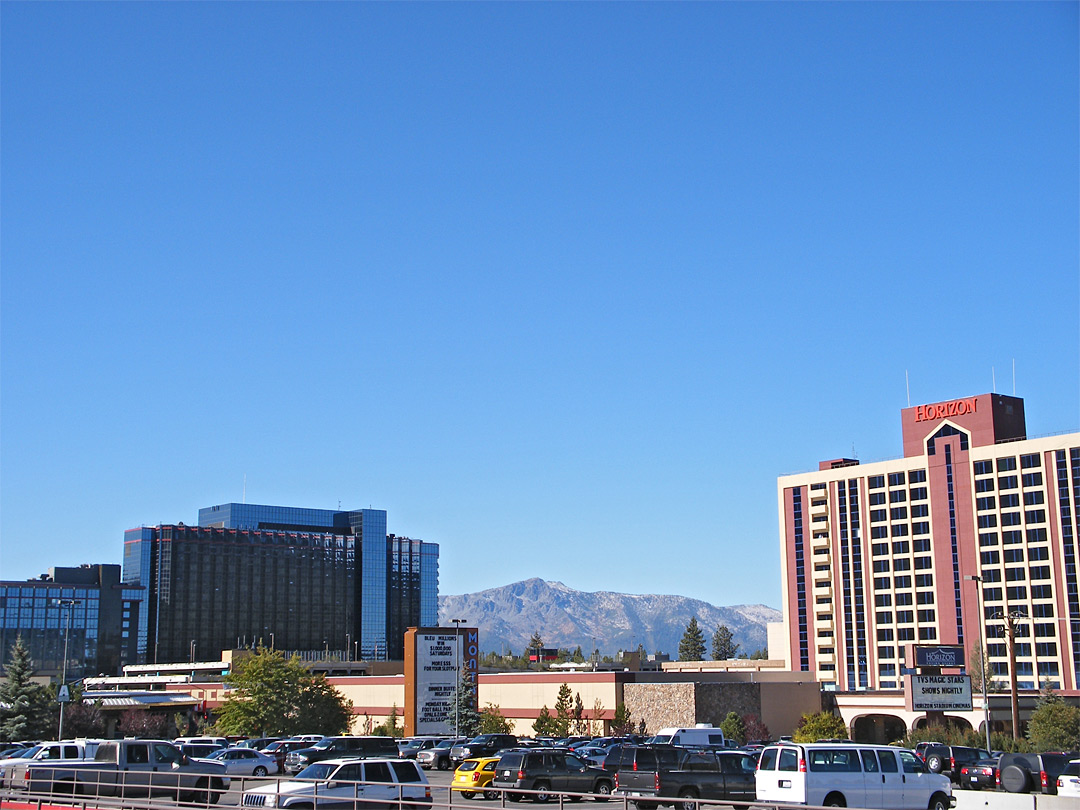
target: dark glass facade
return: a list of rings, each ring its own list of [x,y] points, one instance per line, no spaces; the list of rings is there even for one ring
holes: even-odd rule
[[[0,583],[0,658],[6,666],[17,637],[21,636],[30,653],[36,674],[56,677],[63,671],[65,642],[67,642],[67,676],[69,682],[91,675],[119,675],[123,665],[136,662],[135,635],[128,632],[133,621],[137,624],[142,593],[140,588],[125,589],[120,582],[120,565],[85,565],[77,568],[55,568],[38,580]]]
[[[403,636],[407,627],[437,624],[438,545],[386,534],[386,511],[369,509],[344,512],[245,504],[228,504],[199,510],[200,526],[166,525],[129,530],[125,536],[124,584],[145,586],[148,596],[139,629],[140,662],[166,663],[217,654],[221,650],[261,643],[282,650],[339,652],[344,658],[403,659]]]

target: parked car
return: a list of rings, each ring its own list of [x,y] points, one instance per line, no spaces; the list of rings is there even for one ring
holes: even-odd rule
[[[999,757],[990,757],[960,766],[959,787],[966,789],[996,789],[999,775],[998,764]]]
[[[941,744],[931,744],[924,747],[921,756],[928,770],[932,773],[941,773],[949,776],[954,785],[960,782],[960,771],[963,766],[990,757],[990,753],[984,749],[965,746],[953,746]]]
[[[422,770],[411,760],[377,758],[364,760],[350,759],[328,759],[311,765],[299,773],[297,780],[284,780],[245,791],[241,798],[241,806],[257,808],[301,808],[391,806],[401,801],[413,805],[430,805],[432,800],[430,787]]]
[[[396,742],[392,737],[372,736],[342,736],[338,737],[325,737],[313,746],[292,751],[285,756],[285,771],[291,774],[297,774],[312,764],[320,761],[345,757],[360,759],[377,757],[396,758],[398,754]]]
[[[501,793],[491,787],[499,757],[484,757],[475,759],[468,759],[462,762],[456,770],[451,785],[451,790],[459,792],[465,799],[471,799],[479,793],[486,799],[497,799]]]
[[[677,757],[674,765],[666,756],[650,757],[648,748],[644,748],[632,759],[628,756],[615,773],[615,795],[629,798],[637,808],[652,808],[660,804],[674,804],[684,810],[697,810],[698,799],[725,801],[753,801],[756,796],[755,774],[756,762],[748,753],[736,750],[713,751],[672,748]]]
[[[434,747],[446,738],[437,736],[424,736],[422,737],[413,737],[402,740],[397,743],[399,756],[405,759],[415,759],[421,751]]]
[[[435,768],[439,770],[448,770],[451,766],[451,751],[455,745],[465,742],[465,738],[458,737],[441,741],[431,748],[422,750],[417,754],[416,761],[423,769]]]
[[[217,748],[225,748],[230,746],[229,740],[225,737],[203,736],[199,737],[179,737],[174,739],[173,743],[178,746],[189,744],[213,745]]]
[[[28,761],[45,762],[54,762],[62,760],[74,760],[88,758],[93,758],[99,745],[103,740],[69,740],[53,742],[45,742],[20,752],[19,756],[0,760],[0,787],[11,787],[10,775],[15,764]]]
[[[222,762],[225,766],[226,773],[232,776],[247,776],[262,777],[277,771],[277,763],[274,757],[248,748],[232,747],[233,748],[220,749],[212,754],[209,759]]]
[[[451,748],[450,759],[455,766],[466,759],[494,755],[505,749],[514,748],[517,744],[516,736],[508,734],[481,734],[466,742]]]
[[[1080,759],[1075,759],[1068,763],[1066,767],[1059,776],[1057,782],[1057,795],[1063,797],[1080,798]]]
[[[262,752],[274,757],[277,767],[276,773],[284,773],[286,755],[293,751],[310,747],[311,743],[307,741],[289,739],[287,740],[280,740],[268,745]]]
[[[691,747],[703,747],[724,748],[728,747],[728,743],[721,729],[710,726],[696,726],[691,728],[665,728],[660,730],[649,740],[650,744],[667,744]]]
[[[1023,793],[1034,792],[1048,794],[1057,794],[1057,778],[1076,755],[1067,753],[1047,753],[1029,754],[1005,753],[999,761],[1000,783],[1003,790],[1012,793]]]
[[[599,800],[605,800],[612,792],[614,785],[612,778],[604,769],[591,765],[569,752],[556,749],[527,749],[505,752],[499,759],[496,766],[493,787],[507,790],[506,797],[511,801],[519,801],[524,794],[516,791],[534,791],[528,796],[537,802],[546,802],[553,792],[586,793],[596,794]]]
[[[817,743],[807,744],[784,743],[764,748],[756,774],[756,801],[788,805],[839,806],[866,808],[870,810],[947,810],[955,804],[949,777],[931,773],[913,751],[888,746],[845,743]]]
[[[250,738],[237,742],[233,747],[249,748],[255,750],[263,750],[270,744],[279,740],[279,737],[260,737],[256,738]]]
[[[186,743],[177,746],[185,755],[192,758],[203,759],[209,758],[213,754],[219,751],[226,750],[219,745],[212,743]]]

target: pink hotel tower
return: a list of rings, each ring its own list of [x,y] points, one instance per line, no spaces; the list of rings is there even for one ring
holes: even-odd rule
[[[1010,676],[1004,617],[1013,616],[1018,689],[1037,689],[1048,683],[1064,694],[1080,695],[1080,598],[1078,572],[1080,557],[1080,433],[1027,439],[1023,399],[996,394],[981,395],[902,409],[903,458],[864,464],[847,458],[822,462],[817,471],[778,478],[784,618],[780,650],[772,649],[772,657],[786,657],[791,670],[813,673],[827,690],[900,690],[911,645],[963,645],[968,657],[979,647],[982,622],[991,678],[1007,690]],[[781,633],[769,634],[774,648]]]

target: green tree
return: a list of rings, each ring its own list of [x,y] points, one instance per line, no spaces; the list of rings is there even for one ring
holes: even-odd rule
[[[480,733],[511,734],[513,726],[510,721],[502,715],[500,707],[496,704],[488,703],[481,711]]]
[[[618,702],[613,713],[610,730],[612,735],[619,736],[624,736],[633,733],[634,727],[631,714],[624,702]]]
[[[678,661],[700,661],[704,659],[705,653],[705,640],[695,615],[690,621],[679,644]]]
[[[762,648],[757,651],[753,652],[750,656],[751,660],[768,660],[768,652],[767,648]]]
[[[447,726],[458,735],[472,737],[480,733],[481,715],[478,709],[476,688],[471,670],[463,668],[456,692],[451,698],[447,718]]]
[[[736,713],[732,711],[726,715],[724,720],[720,723],[719,727],[727,739],[735,742],[741,745],[746,743],[746,726],[742,718]]]
[[[287,659],[281,652],[261,647],[235,661],[231,672],[224,680],[232,688],[219,713],[217,727],[220,733],[250,736],[271,735],[292,735],[314,728],[326,734],[339,734],[348,731],[352,715],[350,703],[320,675],[311,673],[297,656]]]
[[[404,736],[404,729],[398,725],[398,721],[399,715],[396,703],[392,705],[391,713],[383,724],[373,729],[373,734],[379,736],[385,736],[399,738]]]
[[[594,701],[592,715],[587,732],[595,736],[600,736],[604,734],[604,717],[605,709],[601,700],[598,696]]]
[[[1027,737],[1033,749],[1037,751],[1070,751],[1080,749],[1080,708],[1067,704],[1062,697],[1050,689],[1044,689],[1036,707],[1028,723]]]
[[[11,648],[11,656],[6,668],[7,678],[0,688],[0,738],[8,740],[39,739],[50,739],[56,734],[56,725],[53,721],[53,708],[48,690],[41,684],[34,681],[32,661],[29,652],[19,634]]]
[[[585,660],[583,651],[581,646],[579,644],[572,654],[571,659],[574,663],[584,663]]]
[[[545,703],[538,714],[538,716],[532,727],[537,736],[546,736],[554,734],[554,727],[555,719],[552,717],[548,708]]]
[[[971,682],[971,690],[973,694],[981,694],[983,690],[983,679],[986,675],[987,667],[984,652],[977,644],[971,648],[966,669],[966,674],[970,676]],[[990,682],[987,680],[986,691],[990,692]]]
[[[544,646],[543,640],[539,631],[537,629],[530,640],[526,653],[526,661],[531,654],[535,653],[537,657],[537,666],[539,669],[542,663],[541,658],[541,652]]]
[[[588,732],[588,724],[585,718],[585,709],[581,698],[580,693],[575,693],[572,711],[572,733],[576,735],[582,735]]]
[[[714,660],[721,661],[733,659],[735,658],[740,645],[734,642],[732,632],[725,624],[719,625],[712,638],[712,656]]]
[[[570,734],[573,706],[573,694],[568,684],[564,683],[560,686],[556,703],[553,729],[555,734],[561,738],[566,737]]]
[[[793,741],[798,743],[813,742],[824,739],[849,739],[847,728],[842,718],[829,712],[819,712],[803,714],[799,724],[792,736]]]

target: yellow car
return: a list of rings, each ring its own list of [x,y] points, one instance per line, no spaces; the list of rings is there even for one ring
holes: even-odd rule
[[[464,760],[456,770],[451,785],[451,790],[460,792],[464,798],[472,798],[478,793],[482,792],[485,799],[497,799],[501,792],[490,787],[495,774],[495,769],[500,757],[483,757]]]

